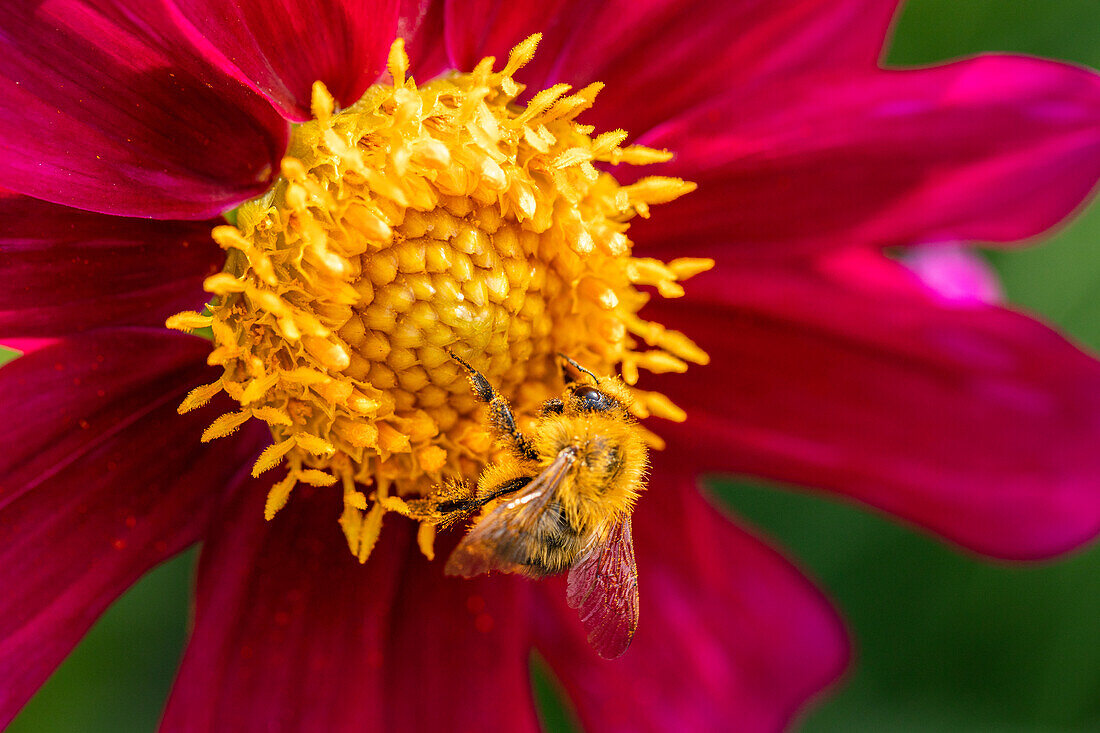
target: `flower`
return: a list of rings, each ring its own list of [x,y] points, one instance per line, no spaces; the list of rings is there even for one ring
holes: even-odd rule
[[[591,107],[601,85],[594,83],[569,96],[563,83],[538,92],[522,107],[514,75],[532,60],[538,35],[519,43],[498,72],[489,57],[471,72],[449,75],[421,85],[410,79],[403,41],[394,42],[388,58],[392,85],[376,85],[357,103],[334,115],[334,100],[320,81],[311,92],[315,120],[296,127],[281,166],[283,176],[267,194],[241,205],[232,215],[237,224],[215,227],[212,238],[229,252],[224,270],[203,282],[215,299],[202,310],[173,314],[166,325],[185,332],[208,327],[215,346],[207,362],[225,369],[217,380],[192,390],[179,411],[195,410],[223,391],[239,403],[204,430],[203,442],[230,435],[250,419],[265,421],[276,441],[253,464],[253,478],[283,463],[290,468],[269,493],[265,514],[270,520],[298,485],[342,486],[344,507],[340,522],[352,553],[365,563],[377,541],[387,511],[421,521],[420,540],[430,560],[437,517],[423,497],[444,482],[478,482],[495,436],[486,428],[457,349],[484,370],[489,383],[508,396],[527,433],[538,427],[530,417],[560,392],[561,354],[570,354],[602,374],[620,367],[636,417],[685,418],[663,395],[637,390],[639,370],[683,372],[688,361],[703,364],[707,357],[687,337],[637,316],[647,299],[635,286],[650,285],[671,298],[683,294],[681,282],[713,266],[709,259],[678,258],[668,263],[632,256],[627,222],[694,189],[679,178],[649,176],[625,187],[592,164],[667,162],[672,154],[636,145],[620,147],[628,133],[618,129],[595,136],[574,118]],[[521,452],[557,454],[520,437]],[[635,427],[653,445],[660,438]]]
[[[828,489],[870,504],[973,550],[1005,558],[1042,558],[1076,546],[1100,530],[1095,441],[1100,429],[1100,365],[1044,325],[1001,307],[944,299],[880,249],[917,243],[1021,239],[1053,226],[1084,199],[1100,174],[1100,81],[1091,72],[1034,59],[992,55],[923,70],[881,70],[877,62],[896,3],[882,0],[798,0],[792,3],[507,3],[283,2],[176,0],[139,9],[106,0],[52,0],[9,10],[0,23],[0,170],[4,292],[0,293],[0,338],[37,340],[0,372],[6,452],[0,460],[0,720],[7,721],[112,600],[152,565],[202,539],[194,631],[163,721],[164,729],[535,729],[526,671],[532,644],[547,659],[592,730],[779,729],[847,664],[847,643],[839,620],[817,591],[778,553],[716,512],[695,490],[702,471],[732,471]],[[164,330],[165,318],[215,329],[218,303],[205,315],[203,284],[227,294],[240,277],[210,236],[220,213],[266,192],[282,171],[281,200],[294,209],[290,186],[315,183],[284,158],[290,119],[324,136],[327,116],[352,105],[380,78],[392,40],[402,36],[417,81],[451,67],[470,73],[486,54],[506,60],[509,49],[537,30],[544,33],[540,53],[514,76],[533,93],[559,82],[607,84],[582,121],[597,131],[630,130],[645,150],[676,152],[668,162],[655,153],[645,175],[698,183],[698,189],[630,228],[634,256],[713,258],[716,267],[690,280],[688,297],[649,301],[644,318],[691,335],[712,365],[643,380],[685,411],[689,420],[651,426],[665,443],[634,517],[643,618],[629,656],[616,664],[595,658],[558,582],[447,578],[420,555],[432,545],[404,518],[393,517],[361,565],[335,519],[360,503],[326,487],[299,487],[269,523],[261,515],[282,469],[250,475],[273,433],[253,418],[227,440],[199,440],[221,414],[239,410],[244,391],[178,416],[181,399],[227,373],[207,366],[210,342]],[[237,258],[260,245],[219,228]],[[344,369],[341,355],[315,343],[316,359]],[[652,281],[677,296],[676,276]],[[640,183],[615,168],[623,188]]]

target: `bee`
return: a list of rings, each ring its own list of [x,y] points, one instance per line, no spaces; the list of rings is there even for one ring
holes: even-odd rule
[[[588,641],[602,658],[617,658],[625,652],[637,627],[639,608],[637,573],[631,533],[631,513],[644,484],[649,455],[639,426],[629,411],[631,398],[627,387],[615,377],[600,378],[568,357],[561,355],[564,392],[540,406],[532,436],[519,430],[510,405],[475,368],[452,352],[448,352],[465,370],[477,399],[489,406],[489,427],[508,449],[507,458],[482,470],[474,492],[453,483],[429,499],[433,520],[444,526],[488,507],[451,554],[444,572],[469,578],[492,570],[539,578],[567,571],[567,603],[578,611],[588,633]]]

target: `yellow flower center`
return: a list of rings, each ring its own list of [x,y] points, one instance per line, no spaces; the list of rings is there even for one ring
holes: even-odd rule
[[[556,354],[565,353],[596,373],[620,372],[627,385],[636,384],[639,370],[682,373],[688,361],[703,364],[708,357],[685,336],[637,316],[649,296],[636,288],[648,284],[664,297],[682,296],[681,281],[712,266],[711,260],[685,258],[666,263],[632,256],[627,221],[694,189],[693,183],[653,176],[623,187],[594,164],[642,164],[668,160],[672,154],[639,146],[621,147],[628,133],[617,130],[593,136],[593,129],[574,120],[593,103],[601,84],[573,92],[563,83],[535,94],[524,108],[514,101],[523,89],[512,77],[532,56],[539,39],[535,35],[516,47],[500,72],[487,57],[470,73],[452,74],[419,87],[407,74],[408,61],[400,39],[391,48],[388,66],[393,84],[376,84],[353,107],[334,113],[333,99],[319,82],[313,89],[314,120],[296,127],[277,182],[266,194],[239,207],[235,225],[217,227],[212,236],[227,252],[226,268],[204,284],[215,297],[204,313],[180,313],[167,321],[170,329],[210,328],[215,346],[208,361],[225,369],[219,381],[195,389],[179,408],[183,412],[201,406],[223,390],[241,406],[212,423],[202,440],[227,436],[250,418],[268,423],[274,440],[253,466],[254,476],[285,463],[287,474],[269,492],[267,518],[284,506],[297,483],[340,487],[346,507],[340,521],[352,552],[363,562],[375,544],[386,512],[408,513],[403,496],[421,496],[448,479],[474,480],[494,454],[493,440],[464,374],[445,349],[460,353],[511,401],[521,424],[563,388]],[[684,413],[661,394],[633,389],[636,415],[684,420]],[[432,527],[422,526],[421,547],[431,556]]]

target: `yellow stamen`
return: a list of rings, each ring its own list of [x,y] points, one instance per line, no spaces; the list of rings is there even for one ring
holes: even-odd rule
[[[294,439],[288,439],[267,447],[256,461],[252,470],[252,476],[257,477],[265,471],[275,467],[281,463],[285,454],[294,447],[295,443]]]
[[[205,405],[222,390],[222,384],[220,380],[210,384],[197,387],[191,391],[179,406],[177,412],[181,414],[197,409]]]
[[[284,507],[288,500],[289,496],[297,481],[296,476],[292,471],[286,478],[274,485],[268,494],[265,507],[265,519],[270,521],[280,509]]]
[[[224,414],[215,420],[204,432],[201,437],[202,442],[208,442],[218,438],[224,437],[233,433],[245,422],[252,416],[248,410],[242,410],[238,412]]]
[[[422,553],[429,561],[434,559],[434,541],[436,530],[436,525],[429,523],[422,523],[418,531],[418,546]]]
[[[419,86],[410,77],[403,41],[393,43],[386,66],[392,83],[374,85],[357,104],[340,112],[322,83],[314,84],[311,106],[315,119],[296,127],[274,188],[238,209],[236,226],[218,226],[211,235],[227,254],[226,269],[203,283],[214,299],[206,312],[175,314],[167,327],[188,331],[209,326],[215,345],[208,362],[225,368],[220,381],[194,389],[179,407],[182,412],[200,407],[223,390],[243,408],[216,419],[203,435],[204,441],[227,435],[252,418],[267,422],[274,440],[252,466],[254,477],[285,463],[288,474],[271,488],[264,514],[269,520],[285,506],[296,484],[343,488],[344,510],[339,520],[353,554],[363,562],[377,543],[385,513],[411,514],[404,496],[419,497],[447,479],[472,481],[494,454],[493,443],[464,375],[445,349],[472,354],[475,365],[513,404],[521,420],[562,389],[555,355],[565,352],[599,374],[621,371],[627,384],[636,384],[640,370],[678,373],[708,358],[688,337],[637,316],[649,297],[636,286],[652,286],[662,297],[680,297],[683,281],[712,267],[710,259],[680,258],[668,263],[632,256],[628,221],[695,189],[693,183],[655,175],[621,187],[606,168],[667,161],[671,152],[624,144],[628,133],[617,129],[597,135],[574,118],[593,105],[602,83],[575,90],[562,83],[536,93],[524,107],[515,101],[524,89],[512,77],[535,53],[538,35],[516,46],[500,72],[485,58],[471,73],[450,75]],[[635,412],[679,421],[686,415],[663,395],[636,390]],[[433,557],[434,527],[422,524],[417,539],[424,556]],[[646,430],[650,444],[661,445],[660,438]]]
[[[198,313],[186,311],[169,317],[166,321],[166,327],[185,332],[190,332],[196,329],[203,328],[211,326],[212,318]]]

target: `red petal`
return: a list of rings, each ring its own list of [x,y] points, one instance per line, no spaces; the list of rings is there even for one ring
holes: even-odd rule
[[[444,3],[437,0],[401,0],[401,8],[398,23],[397,36],[406,40],[406,50],[410,60],[410,72],[419,83],[430,80],[445,70],[451,68],[451,63],[448,57],[445,43],[441,43],[440,39],[444,38]]]
[[[662,435],[679,435],[704,468],[732,471],[834,490],[883,509],[977,551],[1006,558],[1036,558],[1056,554],[1088,540],[1100,530],[1100,366],[1049,328],[1020,314],[992,306],[952,303],[927,292],[901,264],[863,254],[809,268],[734,268],[693,281],[693,302],[654,304],[653,317],[687,331],[711,356],[712,366],[693,370],[691,379],[655,379],[653,383],[689,412],[684,426],[661,426]]]
[[[874,67],[898,0],[735,0],[724,2],[665,0],[594,2],[587,0],[556,0],[534,3],[520,3],[503,0],[450,0],[447,4],[447,45],[456,68],[469,69],[483,56],[492,54],[503,60],[511,46],[536,31],[545,33],[539,53],[519,78],[534,85],[530,92],[561,80],[579,87],[598,80],[607,84],[595,108],[583,118],[601,129],[625,128],[637,135],[720,92],[804,72],[809,69]]]
[[[208,233],[218,222],[171,222],[106,216],[64,207],[21,196],[0,194],[0,220],[5,224],[0,236],[0,282],[0,338],[61,336],[102,326],[163,326],[166,317],[182,310],[198,308],[209,298],[200,287],[204,277],[219,270],[225,258]]]
[[[231,440],[213,447],[200,444],[198,435],[214,416],[208,410],[181,417],[174,409],[189,388],[210,378],[199,345],[185,338],[127,332],[101,332],[71,338],[17,359],[0,369],[0,414],[6,415],[0,438],[6,447],[0,469],[0,614],[0,728],[8,722],[82,636],[103,610],[144,572],[199,538],[218,499],[257,444]]]
[[[444,576],[442,558],[447,557],[458,538],[455,530],[454,536],[438,538],[436,549],[440,557],[430,564],[414,549],[406,563],[390,629],[389,655],[385,662],[388,684],[385,698],[390,701],[385,729],[397,731],[454,731],[464,733],[499,730],[520,733],[539,731],[529,675],[531,596],[535,581],[500,575],[472,580]]]
[[[310,120],[311,85],[320,79],[343,107],[355,103],[384,70],[387,54],[396,31],[399,0],[333,0],[323,3],[305,0],[169,0],[178,11],[183,27],[196,46],[208,51],[216,64],[267,96],[290,120]]]
[[[588,730],[612,733],[683,730],[735,730],[747,733],[781,730],[808,699],[836,679],[848,662],[847,641],[841,624],[825,599],[797,570],[765,544],[720,516],[698,495],[689,466],[675,464],[676,457],[668,452],[656,456],[654,474],[634,516],[641,609],[638,630],[631,646],[618,662],[601,661],[587,644],[575,612],[565,606],[561,584],[547,584],[542,621],[536,628],[536,644],[562,681]]]
[[[130,3],[119,0],[51,0],[50,2],[9,3],[0,19],[0,174],[5,187],[41,199],[102,213],[161,218],[204,218],[215,215],[266,189],[287,141],[287,124],[264,99],[204,62],[157,3]]]
[[[1026,58],[982,57],[931,69],[800,79],[793,84],[777,84],[749,95],[728,96],[664,125],[642,142],[676,151],[677,158],[662,170],[697,182],[700,189],[669,207],[657,207],[652,221],[631,231],[639,242],[681,247],[686,240],[713,242],[750,252],[788,255],[807,245],[820,248],[865,242],[885,246],[956,240],[1011,241],[1039,233],[1067,216],[1083,200],[1100,176],[1100,75],[1067,65]]]
[[[569,0],[551,0],[534,3],[519,3],[506,0],[445,0],[445,40],[449,57],[455,68],[468,72],[485,56],[494,55],[500,63],[506,60],[510,48],[534,33],[544,33],[544,40],[557,46],[570,31],[578,28],[572,23],[576,18],[577,10]],[[549,30],[557,25],[561,25],[554,37],[550,37]],[[536,57],[547,55],[545,48]]]
[[[256,730],[518,730],[537,731],[527,675],[526,593],[513,578],[470,581],[442,577],[442,562],[429,563],[418,554],[407,520],[392,516],[366,565],[361,565],[351,556],[336,521],[340,511],[337,491],[297,489],[290,503],[269,524],[263,521],[265,485],[255,484],[254,491],[235,506],[205,544],[199,572],[195,629],[162,725],[165,731]]]

